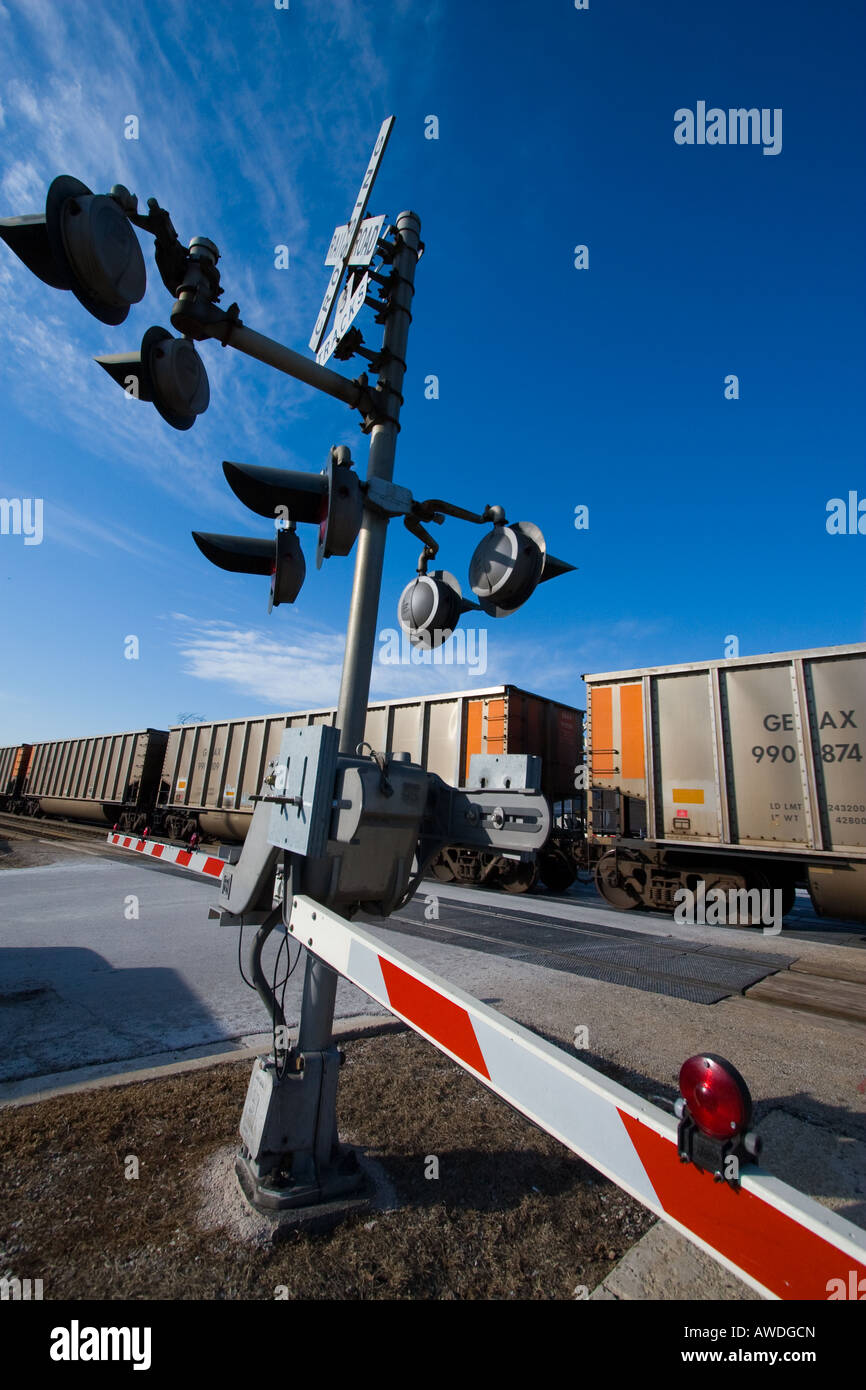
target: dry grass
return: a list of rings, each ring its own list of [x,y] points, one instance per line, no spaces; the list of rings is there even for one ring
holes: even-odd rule
[[[592,1289],[653,1220],[641,1207],[499,1101],[413,1033],[350,1042],[339,1097],[342,1136],[375,1151],[401,1205],[400,1209],[357,1215],[324,1236],[295,1231],[281,1244],[243,1242],[227,1228],[205,1230],[196,1218],[216,1155],[235,1141],[250,1068],[248,1063],[222,1065],[202,1072],[100,1090],[0,1111],[2,1206],[0,1213],[0,1273],[43,1279],[45,1299],[273,1299],[276,1285],[286,1285],[291,1298],[466,1299],[572,1298],[577,1284]],[[131,1153],[139,1158],[140,1178],[125,1179],[124,1158]],[[424,1178],[426,1155],[439,1158],[440,1179]]]

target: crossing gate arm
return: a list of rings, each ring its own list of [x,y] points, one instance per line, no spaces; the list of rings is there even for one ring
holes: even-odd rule
[[[107,843],[113,847],[127,850],[198,874],[213,881],[218,880],[227,866],[227,861],[199,850],[189,850],[179,846],[130,835],[111,832],[107,838]]]
[[[850,1273],[866,1279],[866,1232],[754,1165],[743,1168],[739,1190],[713,1180],[711,1173],[679,1160],[675,1118],[385,944],[382,940],[302,894],[293,899],[290,932],[314,954],[401,1019],[492,1090],[767,1298],[827,1300],[829,1281],[839,1279],[850,1288]],[[129,835],[109,833],[108,845],[171,864],[216,883],[228,864],[205,852]]]
[[[289,931],[318,957],[412,1027],[471,1074],[767,1298],[827,1300],[831,1279],[842,1279],[847,1287],[850,1271],[866,1277],[866,1232],[754,1165],[743,1169],[739,1189],[714,1180],[710,1173],[679,1160],[675,1119],[390,947],[380,939],[305,896],[294,897]]]

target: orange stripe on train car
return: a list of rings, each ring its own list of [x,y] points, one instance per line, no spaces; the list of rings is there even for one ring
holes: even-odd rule
[[[468,786],[470,761],[472,754],[482,752],[482,733],[483,701],[479,700],[468,701],[466,713],[465,763],[463,777],[463,784]]]
[[[592,748],[592,776],[612,776],[614,771],[613,751],[612,687],[594,687],[589,690]]]
[[[642,780],[645,776],[645,752],[644,735],[643,692],[641,684],[620,686],[621,737],[622,747],[621,774],[624,779]]]

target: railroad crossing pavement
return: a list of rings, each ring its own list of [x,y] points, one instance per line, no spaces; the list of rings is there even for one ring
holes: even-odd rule
[[[863,1029],[848,1018],[809,1013],[740,993],[730,966],[776,978],[789,974],[788,962],[826,979],[835,973],[866,979],[858,947],[724,929],[674,927],[669,919],[626,916],[574,894],[569,900],[520,899],[429,883],[395,921],[372,923],[400,950],[566,1048],[579,1041],[578,1055],[644,1095],[673,1099],[681,1060],[698,1050],[718,1051],[736,1063],[751,1085],[768,1167],[792,1184],[866,1226],[866,1124],[864,1120]],[[0,872],[0,1102],[108,1071],[130,1070],[167,1059],[222,1052],[233,1057],[261,1034],[265,1010],[237,973],[237,933],[206,920],[215,887],[157,864],[88,848],[69,852],[51,866]],[[731,987],[716,1004],[676,996],[665,970],[672,961],[712,959],[707,976],[718,994],[720,968]],[[338,992],[338,1017],[387,1016],[361,992],[341,981]],[[299,1018],[301,970],[288,983],[285,1008],[291,1026]],[[635,968],[656,966],[656,989],[638,988]],[[641,942],[657,953],[648,962],[638,954]],[[814,920],[802,930],[806,937],[821,934]]]

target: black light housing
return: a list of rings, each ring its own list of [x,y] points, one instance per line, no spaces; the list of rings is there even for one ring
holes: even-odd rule
[[[0,236],[32,273],[49,286],[63,290],[71,289],[70,277],[57,263],[52,253],[47,234],[45,214],[32,214],[0,220]]]
[[[193,532],[193,538],[200,550],[210,562],[221,568],[233,572],[271,575],[271,582],[268,611],[282,603],[293,603],[301,590],[306,574],[306,565],[300,543],[293,526],[276,531],[273,539],[267,539],[211,533]]]
[[[120,204],[109,195],[96,195],[74,176],[63,175],[53,180],[47,192],[45,213],[0,220],[0,236],[39,279],[53,287],[72,291],[85,308],[104,324],[117,325],[126,319],[130,306],[143,298],[146,286],[146,269],[138,239]]]
[[[161,416],[175,429],[187,431],[207,408],[210,400],[209,382],[204,364],[191,340],[184,337],[177,338],[164,328],[157,326],[148,329],[144,336],[138,353],[102,355],[94,359],[123,389],[127,388],[130,376],[138,383],[137,395],[139,399],[153,403]]]
[[[211,562],[227,570],[271,575],[269,611],[280,603],[294,603],[305,579],[306,566],[296,528],[298,523],[315,524],[319,530],[317,564],[332,554],[348,554],[354,544],[363,518],[363,486],[352,470],[350,451],[344,446],[333,447],[327,469],[317,474],[223,461],[223,473],[236,496],[252,511],[279,522],[274,540],[193,532],[196,543]]]
[[[477,546],[470,562],[470,586],[478,598],[481,607],[489,616],[500,617],[508,616],[527,601],[539,583],[570,571],[577,567],[548,554],[543,533],[533,523],[519,522],[509,525],[495,525]]]
[[[413,646],[429,649],[438,647],[450,638],[463,612],[476,606],[463,600],[460,586],[455,576],[444,570],[438,570],[425,574],[420,574],[406,586],[398,603],[398,620]]]
[[[192,532],[192,536],[200,550],[211,563],[228,571],[269,575],[273,571],[275,556],[275,541],[249,537],[210,533]]]

